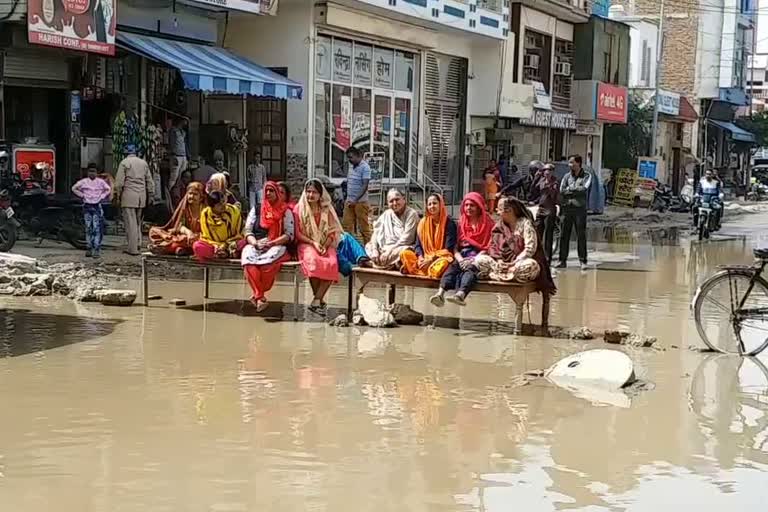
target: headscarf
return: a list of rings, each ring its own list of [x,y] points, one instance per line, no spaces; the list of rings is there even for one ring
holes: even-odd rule
[[[308,238],[313,241],[322,244],[326,241],[328,237],[342,232],[341,225],[332,203],[331,197],[326,189],[320,181],[316,179],[310,179],[305,185],[300,199],[296,208],[296,211],[302,233]],[[321,191],[320,204],[320,219],[317,223],[310,204],[307,198],[306,189],[311,184],[316,189]]]
[[[260,210],[260,226],[268,231],[268,240],[274,240],[278,238],[282,235],[283,227],[283,219],[287,206],[281,193],[278,184],[273,181],[268,181],[264,187],[263,201]],[[266,199],[267,195],[267,190],[272,190],[276,197],[275,201],[271,203]]]
[[[430,197],[437,197],[439,202],[439,210],[436,218],[426,214],[419,223],[417,233],[425,255],[431,255],[445,248],[445,236],[448,216],[444,200],[441,194],[434,194]]]
[[[479,250],[486,250],[489,245],[494,224],[493,220],[486,210],[485,202],[482,196],[476,192],[470,192],[464,198],[461,205],[460,228],[460,242],[464,242],[464,245],[470,245]],[[471,221],[465,212],[465,205],[469,202],[475,204],[480,212],[480,218],[478,224],[473,226]]]
[[[220,192],[226,195],[228,192],[226,176],[225,174],[218,172],[212,175],[209,179],[205,187],[206,193],[210,193],[216,191]]]
[[[235,205],[239,207],[240,206],[239,202],[232,192],[228,189],[227,182],[227,177],[225,173],[217,172],[210,177],[205,187],[205,191],[209,194],[215,191],[221,192],[226,198],[227,203]]]
[[[203,203],[205,200],[205,187],[200,182],[192,182],[187,185],[185,193],[181,199],[171,219],[162,229],[173,232],[177,231],[182,225],[196,233],[200,233],[200,214],[203,208]],[[200,199],[199,209],[196,213],[191,211],[191,206],[188,202],[188,196],[191,191],[197,191]]]

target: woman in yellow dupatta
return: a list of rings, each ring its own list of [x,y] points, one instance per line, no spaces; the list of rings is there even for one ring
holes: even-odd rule
[[[202,211],[200,224],[201,230],[200,239],[193,244],[193,250],[195,257],[199,260],[238,258],[246,242],[243,237],[241,213],[239,207],[227,203],[223,193],[215,191],[208,194],[207,199],[208,206]]]
[[[443,197],[437,193],[428,196],[426,214],[419,224],[417,231],[417,241],[414,249],[407,249],[401,253],[402,273],[412,275],[426,276],[436,279],[440,278],[452,262],[457,240],[457,223],[448,216]]]

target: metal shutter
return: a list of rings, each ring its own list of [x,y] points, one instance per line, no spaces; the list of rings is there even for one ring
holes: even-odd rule
[[[6,78],[29,79],[43,81],[70,82],[69,61],[60,54],[47,52],[41,52],[33,50],[18,50],[14,49],[8,51],[5,58],[5,65],[4,72]]]
[[[431,178],[439,185],[458,185],[463,172],[464,131],[466,107],[467,61],[462,58],[434,53],[426,53],[425,106],[430,138]]]

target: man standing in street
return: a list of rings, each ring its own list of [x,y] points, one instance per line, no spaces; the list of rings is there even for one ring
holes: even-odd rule
[[[562,208],[563,214],[560,244],[559,264],[556,268],[566,268],[570,245],[571,233],[574,227],[576,231],[578,255],[582,271],[587,268],[586,226],[587,220],[587,196],[591,183],[591,174],[582,168],[582,156],[574,155],[569,158],[570,172],[563,177],[560,186],[560,194],[562,198]]]
[[[555,226],[559,201],[559,187],[556,179],[554,175],[554,165],[550,163],[543,166],[539,176],[535,179],[529,199],[538,206],[535,225],[539,238],[540,244],[543,244],[544,251],[547,261],[551,263],[553,250]]]
[[[247,167],[248,189],[248,197],[251,208],[260,206],[263,200],[261,196],[267,180],[266,169],[261,159],[261,155],[258,151],[253,154],[253,162]]]
[[[115,183],[115,191],[120,203],[124,223],[127,237],[127,248],[126,253],[132,255],[139,255],[141,244],[141,229],[144,208],[153,201],[154,192],[154,181],[147,162],[136,155],[135,145],[130,144],[126,147],[127,157],[119,165]]]
[[[363,240],[363,246],[371,240],[372,230],[369,218],[370,207],[368,196],[368,189],[371,176],[371,170],[361,151],[355,147],[350,147],[347,151],[348,160],[352,167],[349,171],[347,179],[347,199],[345,204],[342,225],[345,231],[354,235],[358,226]]]
[[[187,169],[189,162],[189,157],[187,149],[187,135],[186,133],[187,119],[180,117],[174,120],[173,125],[168,133],[168,147],[171,160],[171,166],[168,183],[167,200],[170,201],[170,192],[176,184],[182,172]]]

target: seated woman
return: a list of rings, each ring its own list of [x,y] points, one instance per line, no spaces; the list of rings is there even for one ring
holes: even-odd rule
[[[230,191],[227,176],[223,173],[214,173],[206,184],[205,189],[206,189],[206,193],[217,192],[221,193],[225,198],[227,203],[241,208],[241,205],[234,194]]]
[[[309,310],[317,314],[325,315],[327,309],[324,299],[331,285],[338,281],[339,270],[336,249],[342,233],[341,225],[332,204],[330,196],[318,179],[310,179],[305,185],[296,209],[297,225],[298,257],[304,275],[309,279],[314,294]]]
[[[175,186],[170,190],[171,199],[173,207],[178,206],[185,194],[188,186],[192,181],[192,174],[190,170],[186,170],[181,173],[178,179]]]
[[[193,253],[193,244],[199,239],[201,231],[201,214],[203,207],[204,187],[201,183],[193,182],[187,185],[185,194],[181,199],[171,219],[164,227],[152,227],[149,232],[149,249],[153,254],[166,255],[188,255]]]
[[[501,199],[498,205],[498,212],[501,218],[493,228],[490,246],[487,252],[476,256],[475,263],[482,275],[488,275],[492,280],[510,282],[524,283],[536,281],[538,291],[545,293],[554,294],[556,290],[545,255],[538,238],[532,214],[521,201],[512,197],[506,197]]]
[[[430,302],[437,307],[443,307],[446,299],[445,295],[447,290],[457,290],[453,296],[448,297],[449,301],[459,305],[464,305],[466,297],[471,291],[478,279],[480,271],[475,264],[475,257],[482,252],[488,250],[494,223],[487,211],[484,198],[478,192],[469,192],[462,201],[458,241],[453,261],[443,276],[437,293],[431,297]]]
[[[280,190],[281,197],[287,206],[291,211],[295,211],[297,203],[295,199],[293,199],[290,189],[286,183],[282,181],[278,182],[278,186]]]
[[[416,245],[414,249],[406,249],[401,253],[400,258],[402,265],[401,271],[405,274],[425,276],[438,279],[442,276],[452,262],[457,239],[457,223],[448,216],[443,197],[438,194],[431,194],[427,200],[426,214],[418,224]]]
[[[283,263],[291,258],[286,247],[294,240],[294,218],[281,196],[277,183],[270,181],[265,184],[263,195],[264,200],[257,215],[255,207],[251,208],[245,227],[246,245],[242,252],[241,261],[246,278],[253,292],[251,301],[259,312],[265,310],[268,304],[265,295],[272,287]]]
[[[416,232],[419,221],[419,216],[417,212],[406,205],[405,196],[398,189],[391,189],[387,195],[387,202],[389,207],[375,222],[372,238],[365,247],[366,251],[372,262],[374,267],[382,269],[394,269],[400,265],[400,254],[405,250],[413,247],[416,241]]]
[[[238,258],[242,249],[246,243],[242,235],[242,220],[239,208],[226,202],[225,196],[221,192],[215,191],[208,194],[206,202],[208,206],[201,212],[201,237],[193,245],[193,253],[198,260]]]

